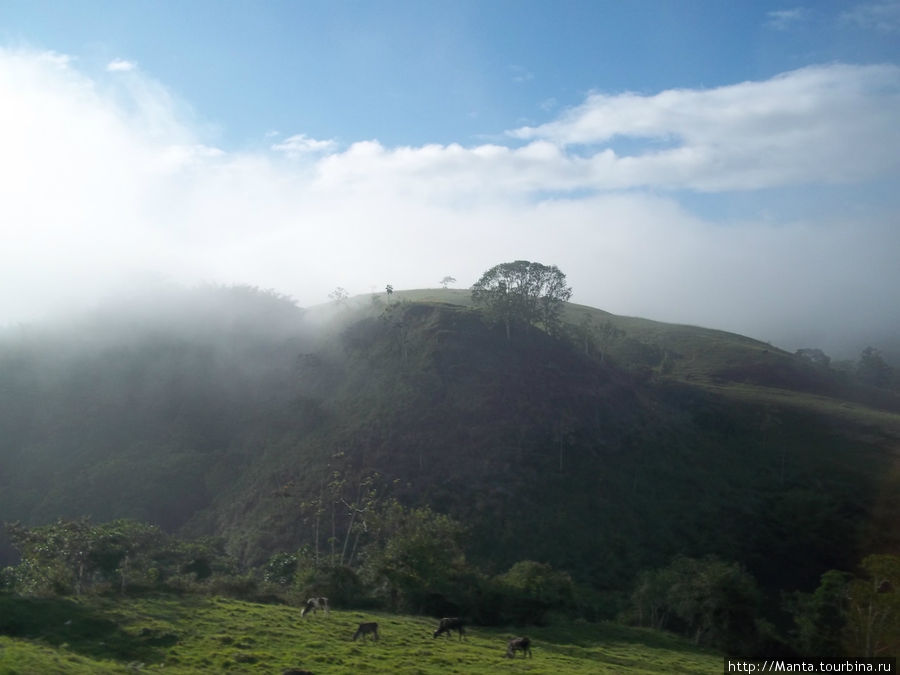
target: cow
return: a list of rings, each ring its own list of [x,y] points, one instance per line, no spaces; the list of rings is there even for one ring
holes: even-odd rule
[[[301,617],[305,617],[311,610],[315,614],[318,610],[322,610],[327,614],[329,613],[328,600],[326,597],[314,597],[309,599],[308,599],[301,613]]]
[[[523,658],[527,655],[530,659],[532,656],[530,644],[530,639],[527,637],[513,637],[508,642],[506,656],[514,659],[516,650],[522,650]]]
[[[371,634],[373,641],[379,640],[378,626],[378,622],[367,622],[365,623],[360,623],[353,637],[354,642],[361,636],[364,640],[366,635]]]
[[[433,632],[433,638],[435,638],[442,634],[446,634],[449,637],[452,630],[457,630],[458,632],[460,641],[464,638],[465,634],[464,622],[458,616],[453,618],[443,618],[440,620],[438,628]]]

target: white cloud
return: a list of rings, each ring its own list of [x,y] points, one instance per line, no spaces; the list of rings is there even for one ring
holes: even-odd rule
[[[704,192],[744,191],[809,184],[852,183],[900,168],[900,133],[895,121],[900,117],[900,68],[893,66],[857,66],[835,65],[801,69],[761,82],[749,82],[708,90],[668,90],[655,95],[622,94],[614,95],[592,94],[582,105],[539,127],[525,127],[509,132],[511,137],[527,142],[517,148],[493,143],[466,148],[458,144],[387,148],[375,141],[357,142],[342,152],[329,154],[317,164],[320,185],[377,186],[382,190],[401,185],[404,191],[475,200],[556,191],[651,189],[686,189]],[[623,137],[635,141],[638,150],[625,155],[614,149]]]
[[[858,66],[834,65],[803,68],[760,82],[748,82],[706,90],[667,90],[653,96],[629,93],[614,95],[593,93],[586,102],[546,125],[516,129],[511,136],[526,140],[546,139],[562,147],[601,146],[583,166],[597,187],[657,186],[711,191],[752,189],[809,183],[853,181],[897,168],[900,157],[900,134],[895,120],[900,116],[900,67],[889,65]],[[638,155],[623,157],[613,154],[607,147],[622,137],[652,142]]]
[[[136,63],[126,60],[117,58],[109,62],[106,67],[106,70],[110,72],[129,72],[135,70],[137,67]]]
[[[292,136],[277,144],[271,146],[272,150],[283,153],[290,158],[295,158],[304,157],[310,155],[326,153],[336,148],[336,142],[332,140],[317,140],[309,137],[304,134],[298,134]]]
[[[842,20],[855,25],[861,28],[874,30],[884,33],[895,33],[900,32],[900,0],[887,0],[879,2],[864,3],[844,12],[839,16]]]
[[[0,49],[0,318],[0,324],[87,303],[138,278],[254,284],[289,294],[305,305],[323,302],[336,285],[360,294],[390,283],[396,288],[434,286],[448,273],[467,285],[494,263],[522,258],[559,265],[569,276],[578,301],[621,313],[715,326],[778,341],[792,323],[810,331],[836,330],[835,320],[874,327],[895,321],[895,296],[900,277],[894,258],[900,245],[896,202],[852,216],[852,208],[822,220],[813,203],[808,218],[754,217],[723,224],[691,213],[668,188],[720,189],[881,176],[897,155],[897,131],[884,120],[896,118],[896,68],[835,66],[799,71],[761,83],[746,83],[709,91],[671,91],[652,96],[594,96],[553,123],[515,132],[525,143],[388,147],[374,140],[353,142],[345,148],[298,133],[264,153],[227,151],[207,145],[186,107],[140,71],[101,85],[58,56]],[[627,158],[602,145],[620,135],[677,138],[677,145]],[[304,162],[283,162],[281,154],[307,156]]]
[[[778,10],[767,12],[767,20],[766,25],[773,29],[782,31],[790,29],[795,25],[808,19],[810,15],[809,9],[801,8],[794,8],[786,10]]]

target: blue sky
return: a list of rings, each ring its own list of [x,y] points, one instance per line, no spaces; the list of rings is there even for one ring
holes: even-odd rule
[[[673,88],[706,88],[766,78],[813,63],[860,63],[897,62],[900,52],[897,31],[873,29],[848,18],[848,2],[783,3],[758,1],[748,2],[535,2],[531,1],[451,2],[242,2],[235,1],[149,2],[42,2],[6,0],[0,4],[0,36],[7,45],[24,44],[77,56],[80,67],[96,73],[117,57],[134,63],[192,106],[214,135],[211,140],[231,148],[266,142],[266,132],[290,134],[300,131],[314,138],[375,139],[390,145],[473,142],[521,125],[549,119],[561,108],[578,105],[589,91],[652,93]]]
[[[577,301],[621,313],[735,330],[791,348],[814,344],[837,349],[866,340],[900,341],[897,313],[898,185],[900,69],[900,1],[798,2],[32,2],[0,0],[0,98],[13,103],[0,118],[0,173],[9,178],[0,191],[0,287],[32,289],[0,296],[1,318],[12,323],[79,306],[132,279],[253,284],[291,294],[303,305],[324,301],[336,285],[361,294],[391,283],[397,288],[433,286],[447,273],[469,286],[491,264],[522,257],[558,264],[569,276]]]

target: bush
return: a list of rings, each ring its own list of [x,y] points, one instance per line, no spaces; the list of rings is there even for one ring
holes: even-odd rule
[[[659,629],[663,628],[679,632],[693,639],[695,643],[719,648],[729,654],[746,655],[753,653],[758,645],[757,617],[760,601],[760,596],[755,580],[736,563],[725,562],[713,557],[698,559],[679,556],[666,568],[641,573],[632,596],[631,618],[637,623]]]
[[[124,594],[134,583],[143,590],[166,581],[173,588],[185,588],[189,580],[202,580],[216,574],[232,574],[235,563],[225,554],[223,542],[217,539],[182,540],[165,534],[155,526],[128,520],[120,520],[94,525],[87,517],[77,520],[59,520],[52,524],[31,528],[15,523],[6,524],[6,528],[15,547],[21,553],[21,562],[15,569],[16,586],[21,592],[36,595],[59,595],[107,592],[115,588]]]
[[[512,566],[507,573],[494,578],[494,587],[499,596],[502,614],[505,619],[517,624],[535,624],[540,625],[546,622],[547,614],[550,610],[570,612],[574,606],[574,586],[571,578],[567,573],[555,570],[548,564],[531,561],[519,561]]]
[[[263,569],[263,578],[265,582],[282,586],[290,586],[294,581],[298,567],[298,555],[295,553],[286,553],[282,552],[272,556],[265,565]]]
[[[450,606],[457,606],[460,582],[470,570],[466,563],[461,542],[465,530],[459,523],[448,516],[435,513],[429,507],[409,509],[392,500],[374,514],[370,523],[373,538],[363,549],[361,575],[374,590],[374,597],[378,599],[390,610],[434,614]]]

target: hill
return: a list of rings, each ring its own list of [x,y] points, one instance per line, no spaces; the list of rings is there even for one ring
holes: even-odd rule
[[[373,480],[383,494],[450,514],[468,527],[468,554],[487,572],[501,573],[517,560],[534,559],[567,570],[581,582],[611,593],[626,592],[638,570],[664,565],[675,555],[716,555],[741,562],[769,589],[810,588],[826,568],[851,568],[866,552],[897,550],[900,410],[895,392],[862,386],[837,371],[737,334],[618,316],[574,304],[567,307],[570,337],[562,340],[523,326],[510,339],[470,306],[466,291],[424,290],[365,297],[303,310],[277,294],[246,289],[207,289],[117,308],[72,326],[24,330],[6,335],[0,348],[0,507],[5,519],[36,523],[88,514],[98,521],[129,516],[187,534],[219,534],[247,565],[308,543],[326,549],[344,540],[348,521],[342,503],[353,502]]]

